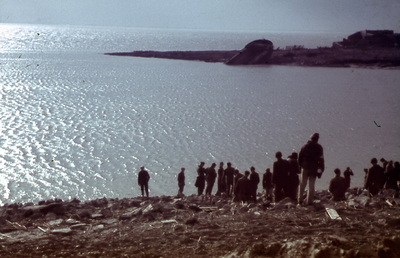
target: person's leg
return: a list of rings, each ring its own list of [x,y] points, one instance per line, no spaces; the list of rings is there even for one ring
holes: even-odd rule
[[[300,179],[300,183],[298,197],[298,202],[299,204],[303,203],[303,196],[305,188],[307,184],[308,176],[307,170],[303,169],[302,168]]]
[[[309,204],[309,205],[313,204],[314,199],[315,185],[316,180],[316,176],[310,176],[309,178],[308,176],[309,182],[308,192],[307,199],[307,204]]]
[[[146,196],[149,197],[148,186],[148,184],[145,184],[145,186]]]

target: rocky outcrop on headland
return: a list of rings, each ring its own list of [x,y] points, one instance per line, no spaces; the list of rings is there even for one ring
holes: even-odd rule
[[[238,53],[224,64],[231,65],[250,65],[267,64],[273,52],[273,43],[268,40],[262,39],[260,40],[256,40],[248,44]]]
[[[206,198],[202,196],[166,196],[145,198],[101,199],[83,202],[75,199],[69,201],[53,200],[43,201],[36,205],[32,203],[4,205],[0,210],[0,257],[35,257],[39,256],[54,257],[119,257],[123,256],[136,257],[318,257],[400,257],[400,200],[393,197],[394,192],[385,192],[379,196],[370,199],[362,189],[352,188],[346,194],[348,201],[335,202],[329,201],[330,195],[328,191],[317,191],[314,206],[298,206],[288,198],[278,203],[269,203],[259,192],[258,203],[243,204],[235,203],[223,197]],[[328,215],[326,208],[336,211],[339,218]]]
[[[389,30],[375,31],[366,30],[351,35],[346,39],[341,42],[334,42],[332,47],[322,47],[315,49],[308,49],[303,47],[282,49],[273,49],[273,43],[266,39],[256,40],[246,45],[241,51],[237,50],[223,51],[140,51],[117,53],[106,53],[106,55],[172,59],[201,61],[210,62],[222,62],[228,65],[286,65],[299,66],[322,67],[353,67],[376,68],[396,68],[400,67],[400,34],[396,34]]]

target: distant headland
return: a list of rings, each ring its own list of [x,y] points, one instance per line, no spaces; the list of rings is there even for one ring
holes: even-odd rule
[[[355,33],[351,35],[339,42],[333,42],[332,47],[321,47],[314,49],[308,49],[298,45],[288,46],[284,49],[274,49],[271,41],[263,39],[253,41],[248,44],[241,50],[213,51],[138,51],[128,52],[106,53],[106,55],[157,58],[211,62],[222,62],[228,65],[286,65],[299,66],[322,67],[356,67],[379,68],[400,68],[400,34],[395,33],[391,30],[363,30]]]

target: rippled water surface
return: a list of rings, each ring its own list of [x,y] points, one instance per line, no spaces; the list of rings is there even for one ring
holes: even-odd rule
[[[0,40],[0,110],[1,114],[0,157],[0,203],[37,201],[56,197],[63,199],[73,198],[86,199],[105,197],[121,198],[138,195],[137,173],[141,165],[145,165],[151,175],[150,190],[152,195],[171,195],[177,192],[176,176],[182,166],[186,168],[186,194],[195,193],[194,183],[197,163],[204,160],[207,166],[214,162],[229,161],[242,172],[254,165],[260,174],[273,164],[275,151],[281,151],[286,158],[292,151],[298,151],[312,133],[319,132],[326,159],[326,171],[321,179],[317,181],[317,189],[326,188],[335,168],[351,167],[356,174],[352,180],[354,186],[361,186],[364,174],[363,169],[372,157],[400,160],[400,111],[399,96],[400,74],[398,70],[383,70],[340,68],[310,68],[279,66],[230,67],[223,64],[125,57],[105,56],[102,52],[129,51],[143,49],[169,50],[208,49],[239,49],[258,35],[243,34],[246,41],[235,46],[230,39],[241,38],[239,33],[217,34],[175,31],[163,34],[124,29],[9,26],[3,25],[3,36]],[[321,43],[328,38],[321,36]]]

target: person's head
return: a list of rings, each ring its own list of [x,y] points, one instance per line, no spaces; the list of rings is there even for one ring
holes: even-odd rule
[[[372,158],[371,160],[371,164],[377,164],[377,159],[376,158]]]
[[[220,162],[220,167],[223,167],[224,163],[222,162]]]
[[[181,170],[181,172],[184,172],[185,170],[186,169],[182,167]]]
[[[202,167],[205,165],[205,162],[201,162],[199,166]]]
[[[338,176],[340,176],[341,171],[339,170],[341,169],[337,168],[334,170],[334,173]]]
[[[268,173],[270,173],[270,168],[267,168],[266,171]]]
[[[216,167],[216,163],[212,163],[211,167],[215,168]]]
[[[245,172],[245,176],[248,177],[250,174],[250,172],[246,170]]]
[[[231,162],[228,162],[227,165],[229,167],[231,167]]]
[[[234,175],[235,175],[239,174],[239,170],[237,169],[234,170]]]
[[[298,156],[297,152],[293,152],[290,157],[293,159],[297,159],[298,157]]]
[[[366,168],[364,168],[364,172],[367,174],[368,173],[368,169]]]
[[[314,134],[310,136],[310,139],[313,141],[317,142],[319,139],[319,134],[318,133],[314,133]]]
[[[398,169],[399,167],[400,169],[400,164],[397,160],[395,163],[394,161],[394,168]]]
[[[250,169],[251,171],[255,171],[255,169],[253,165]]]
[[[143,170],[144,170],[144,166],[141,166],[140,169]]]
[[[383,158],[382,158],[379,160],[383,163],[388,162]]]
[[[282,154],[279,150],[278,152],[276,152],[275,156],[277,159],[281,159],[282,158]]]

